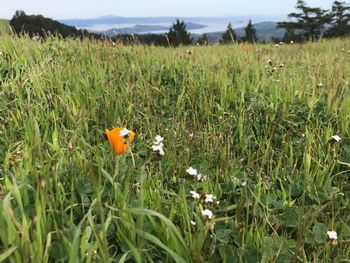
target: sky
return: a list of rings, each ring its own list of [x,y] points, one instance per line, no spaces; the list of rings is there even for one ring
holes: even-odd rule
[[[93,18],[108,15],[112,15],[129,17],[166,16],[190,17],[207,16],[215,17],[222,16],[272,15],[275,16],[286,15],[294,10],[297,0],[198,0],[174,0],[170,1],[162,0],[74,0],[0,0],[0,18],[5,18],[10,19],[17,10],[23,10],[28,14],[38,14],[55,19],[76,18]],[[305,2],[312,7],[316,6],[328,9],[331,7],[333,0],[309,0]]]

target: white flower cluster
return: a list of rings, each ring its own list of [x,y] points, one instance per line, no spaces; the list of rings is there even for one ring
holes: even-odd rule
[[[190,191],[191,197],[194,199],[200,199],[200,194],[194,191]]]
[[[212,219],[213,217],[213,212],[211,210],[207,209],[206,209],[202,211],[202,216],[206,216],[208,219]]]
[[[191,167],[190,166],[187,170],[186,168],[186,172],[190,175],[196,177],[197,181],[204,182],[202,181],[206,181],[207,177],[203,174],[199,173],[198,172],[197,170]]]
[[[153,142],[152,149],[154,152],[158,152],[159,155],[163,156],[165,153],[163,148],[164,146],[163,142],[164,138],[159,135],[158,134],[155,138],[155,141]]]
[[[215,203],[213,202],[217,199],[216,198],[213,194],[205,194],[205,195],[202,200],[203,201],[208,204],[209,203]],[[213,212],[210,209],[206,209],[201,212],[203,217],[207,217],[207,219],[211,220],[214,216]],[[201,199],[201,195],[195,191],[190,191],[190,194],[192,198],[196,200],[200,200]],[[195,223],[195,222],[191,220],[191,223],[194,227]],[[219,203],[219,201],[216,201],[216,205],[220,204]]]
[[[200,173],[198,173],[197,169],[193,168],[194,167],[190,167],[186,169],[186,173],[196,178],[198,182],[199,181],[202,182],[206,180],[206,176]],[[205,194],[202,200],[205,203],[215,203],[213,202],[217,199],[216,198],[213,194]],[[213,219],[214,215],[212,211],[210,209],[206,209],[201,212],[203,217],[205,217],[209,220]],[[201,194],[200,194],[195,191],[190,191],[191,198],[195,199],[196,200],[200,200],[201,198]],[[191,224],[194,226],[196,225],[195,221],[191,220]],[[216,205],[220,204],[219,203],[217,200]]]
[[[216,197],[212,194],[205,194],[204,202],[207,203],[214,203],[214,202],[216,199]],[[190,191],[190,194],[193,199],[197,199],[199,200],[201,196],[200,194],[195,191]],[[218,204],[219,204],[219,202],[215,202]]]
[[[213,203],[216,198],[214,195],[210,194],[205,194],[205,203]]]

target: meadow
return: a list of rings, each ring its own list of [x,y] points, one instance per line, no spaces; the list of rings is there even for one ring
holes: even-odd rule
[[[0,262],[254,262],[349,262],[350,254],[350,129],[350,39],[320,41],[315,43],[274,45],[221,45],[168,48],[136,45],[124,46],[108,42],[64,40],[53,37],[43,41],[35,41],[27,37],[19,38],[3,35],[0,39]],[[124,126],[136,134],[128,150],[121,155],[114,155],[104,130]],[[164,155],[160,155],[151,148],[157,135],[163,137]]]

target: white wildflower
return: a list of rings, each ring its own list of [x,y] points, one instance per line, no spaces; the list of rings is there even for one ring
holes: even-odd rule
[[[215,199],[216,199],[214,195],[210,194],[205,194],[205,202],[208,203],[213,203]]]
[[[190,191],[190,193],[193,199],[199,199],[200,198],[200,194],[194,191]]]
[[[275,47],[279,47],[279,44],[276,44]]]
[[[159,155],[163,156],[165,154],[164,149],[163,150],[164,145],[162,141],[165,139],[159,135],[158,134],[155,138],[154,143],[153,141],[152,149],[154,152],[158,152]]]
[[[198,174],[197,177],[197,181],[203,182],[206,181],[206,176],[202,174]]]
[[[213,217],[213,212],[211,210],[207,209],[206,208],[203,212],[202,210],[202,216],[206,216],[209,218],[207,219],[212,219]]]
[[[330,138],[336,141],[337,142],[341,141],[341,137],[338,135],[334,135]]]
[[[328,238],[331,240],[337,240],[337,232],[333,231],[327,231]]]
[[[294,44],[294,41],[292,40],[291,39],[290,44]]]
[[[163,143],[159,143],[161,144],[155,144],[151,146],[153,151],[156,151],[154,152],[162,150],[163,146],[164,146]]]
[[[164,139],[164,137],[159,136],[161,135],[156,135],[155,139],[154,144],[160,144]]]
[[[241,186],[245,187],[246,185],[247,187],[247,182],[248,184],[247,180],[243,180],[241,183]]]
[[[197,174],[197,170],[191,167],[190,166],[187,170],[186,168],[186,172],[191,175],[196,176]]]
[[[192,220],[190,221],[191,225],[195,226],[196,224],[196,222]]]
[[[126,128],[124,128],[124,129],[120,131],[120,136],[125,137],[129,135],[130,133],[130,131]]]
[[[279,42],[279,45],[283,45],[284,43],[283,42]]]

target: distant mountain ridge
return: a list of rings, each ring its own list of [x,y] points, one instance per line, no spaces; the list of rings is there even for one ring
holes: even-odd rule
[[[283,29],[277,28],[277,24],[276,22],[266,21],[267,22],[262,22],[253,24],[256,30],[259,42],[260,41],[271,41],[273,37],[274,38],[279,38],[279,39],[283,38],[284,35],[286,31]],[[208,33],[206,34],[208,38],[211,43],[218,41],[223,33],[224,32],[211,32],[213,33]],[[244,26],[239,28],[233,28],[239,38],[245,36],[245,30]]]
[[[214,42],[220,38],[225,29],[226,25],[230,22],[232,23],[236,32],[241,38],[245,33],[243,25],[251,18],[254,22],[254,26],[256,29],[260,41],[270,41],[274,37],[279,38],[283,37],[285,31],[276,27],[277,23],[272,21],[279,21],[280,16],[245,16],[223,17],[124,17],[109,15],[95,18],[87,19],[64,19],[58,20],[63,23],[80,28],[85,28],[92,32],[98,32],[109,36],[113,36],[119,34],[143,34],[148,33],[157,34],[168,31],[172,23],[174,23],[177,19],[184,20],[188,30],[201,29],[205,29],[208,25],[219,24],[224,26],[218,27],[218,30],[208,30],[206,34],[209,38],[210,42]],[[194,39],[198,38],[206,30],[199,30],[202,31],[197,33],[191,32]],[[238,23],[239,27],[235,28]],[[111,28],[107,28],[109,24]]]
[[[129,17],[109,16],[102,16],[102,17],[87,19],[63,19],[59,20],[59,21],[68,25],[74,26],[77,27],[89,27],[97,25],[110,24],[146,24],[167,23],[171,23],[175,21],[178,17]]]
[[[283,18],[280,16],[258,16],[260,15],[251,16],[213,17],[174,17],[170,16],[158,17],[127,17],[108,15],[106,16],[101,16],[96,18],[80,19],[59,19],[60,22],[71,26],[80,27],[89,27],[97,25],[112,24],[137,24],[141,25],[146,24],[169,23],[173,23],[178,19],[186,21],[190,21],[196,23],[205,21],[208,22],[213,22],[234,21],[247,21],[251,18],[253,21],[260,22],[270,20],[279,20]]]
[[[283,38],[285,31],[284,29],[277,28],[277,22],[265,21],[267,22],[262,22],[254,24],[254,26],[257,32],[258,40],[261,41],[271,41],[272,38]],[[111,37],[120,34],[135,34],[148,32],[155,31],[159,31],[163,30],[166,31],[170,28],[166,26],[148,25],[137,25],[133,27],[122,28],[116,29],[112,29],[98,33],[101,33]],[[224,31],[220,31],[216,32],[206,33],[210,43],[217,42],[221,37]],[[188,30],[198,28],[202,28],[206,26],[202,25],[193,23],[187,23],[186,25]],[[240,27],[234,29],[239,38],[245,35],[245,27]],[[195,42],[202,34],[191,34]]]
[[[132,27],[113,28],[102,32],[102,34],[104,34],[108,36],[114,36],[118,34],[127,34],[136,33],[134,34],[141,33],[148,33],[154,31],[167,31],[169,30],[169,26],[155,25],[136,25]],[[185,24],[188,30],[205,28],[207,26],[205,25],[190,22]]]

